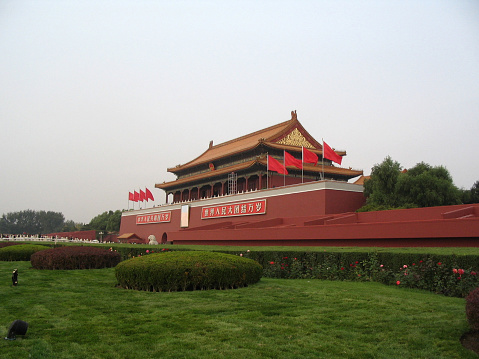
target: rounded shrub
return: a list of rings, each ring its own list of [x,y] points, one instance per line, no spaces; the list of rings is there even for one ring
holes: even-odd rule
[[[128,289],[151,291],[175,291],[236,288],[245,286],[258,282],[262,275],[262,268],[260,264],[253,260],[229,254],[212,252],[190,251],[179,251],[177,252],[157,253],[131,259],[121,262],[115,269],[118,286]]]
[[[479,330],[479,287],[470,292],[466,298],[466,315],[468,322],[470,326],[473,330]]]
[[[53,270],[58,269],[68,270],[83,269],[94,269],[114,267],[121,261],[121,256],[119,253],[99,247],[65,246],[38,252],[31,256],[31,263],[33,268],[38,269],[49,269]]]
[[[31,255],[39,251],[42,251],[49,248],[48,246],[39,245],[33,244],[21,244],[17,245],[13,245],[1,248],[0,249],[0,261],[28,261],[31,259]]]

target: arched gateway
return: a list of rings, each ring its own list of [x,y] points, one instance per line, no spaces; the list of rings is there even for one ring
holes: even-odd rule
[[[187,163],[166,169],[177,176],[176,180],[156,184],[155,187],[164,191],[166,195],[165,204],[153,208],[130,211],[123,213],[120,232],[129,232],[147,238],[147,234],[155,233],[161,236],[161,243],[165,243],[179,237],[174,233],[192,230],[215,229],[237,226],[254,226],[253,222],[262,222],[262,226],[278,218],[325,215],[357,210],[363,203],[362,185],[348,184],[348,180],[363,175],[362,171],[338,166],[328,159],[323,157],[323,145],[313,138],[304,128],[293,110],[292,119],[217,145],[211,141],[205,152]],[[346,155],[346,151],[333,151],[340,158]]]

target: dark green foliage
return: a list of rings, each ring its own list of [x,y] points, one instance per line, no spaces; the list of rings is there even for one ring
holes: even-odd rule
[[[71,232],[80,231],[82,227],[82,225],[71,220],[66,220],[68,221],[65,221],[63,226],[61,232]],[[55,232],[51,232],[49,233],[53,233]]]
[[[64,222],[64,217],[62,213],[49,211],[43,211],[23,210],[25,211],[14,212],[3,214],[0,220],[0,233],[17,234],[21,234],[25,233],[30,234],[42,234],[55,232],[59,232],[63,228]]]
[[[106,211],[99,215],[93,218],[88,225],[84,226],[83,230],[84,229],[89,229],[98,231],[102,231],[106,233],[109,232],[118,232],[120,228],[121,216],[122,211],[118,210],[114,211],[110,210],[111,211]]]
[[[366,196],[368,204],[373,204],[377,206],[383,206],[387,208],[391,207],[395,207],[398,205],[398,201],[396,191],[396,187],[401,171],[401,166],[398,162],[394,161],[388,155],[381,164],[376,164],[372,169],[370,179],[364,182],[364,195]]]
[[[134,258],[121,262],[115,269],[116,276],[119,286],[123,288],[150,291],[177,291],[211,289],[222,289],[243,287],[258,282],[262,275],[262,267],[255,261],[237,256],[223,253],[192,251],[179,251],[181,252],[156,253]]]
[[[461,197],[462,203],[466,204],[479,203],[479,181],[476,181],[470,190],[466,190],[462,189],[461,192]]]
[[[459,204],[459,191],[453,184],[452,178],[446,168],[440,166],[434,167],[422,162],[399,176],[396,190],[397,194],[400,199],[400,205],[412,204],[418,207],[426,207],[448,205]]]
[[[380,164],[376,164],[372,169],[370,180],[365,181],[364,188],[364,194],[367,199],[366,205],[359,211],[367,211],[386,210],[396,208],[405,208],[426,207],[459,204],[464,195],[453,183],[452,178],[446,168],[439,166],[434,167],[423,162],[406,171],[401,171],[401,166],[398,162],[394,161],[389,156]]]
[[[38,252],[31,256],[31,263],[33,268],[38,269],[46,269],[57,270],[62,269],[66,270],[85,269],[94,269],[114,267],[121,261],[121,257],[119,253],[98,247],[69,246],[65,246]]]
[[[479,330],[479,287],[470,292],[466,298],[466,314],[468,322],[470,326],[473,330]]]
[[[29,261],[32,255],[38,251],[42,251],[48,248],[47,246],[31,244],[21,244],[17,245],[12,245],[0,248],[0,261]]]

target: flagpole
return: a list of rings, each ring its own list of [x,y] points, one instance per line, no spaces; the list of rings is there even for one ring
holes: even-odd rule
[[[148,198],[146,198],[146,185],[145,188],[145,208],[147,208],[148,202]]]
[[[322,148],[322,179],[324,182],[324,139],[322,138],[323,145]]]
[[[269,156],[267,151],[267,172],[266,170],[267,178],[267,189],[269,189]]]
[[[302,146],[302,183],[304,183],[304,146]]]

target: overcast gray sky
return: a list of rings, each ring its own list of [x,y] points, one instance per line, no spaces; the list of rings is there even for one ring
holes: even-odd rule
[[[217,144],[289,119],[291,110],[297,110],[299,120],[312,136],[348,153],[342,166],[362,169],[368,175],[372,166],[389,155],[407,169],[422,161],[434,165],[444,165],[450,172],[457,186],[469,189],[479,177],[479,2],[474,0],[394,1],[112,1],[46,1],[0,0],[0,214],[28,209],[59,211],[69,220],[87,222],[102,211],[128,208],[128,191],[148,187],[155,196],[155,204],[165,203],[164,192],[154,188],[154,184],[175,179],[166,169],[193,159],[206,150],[211,139]]]

